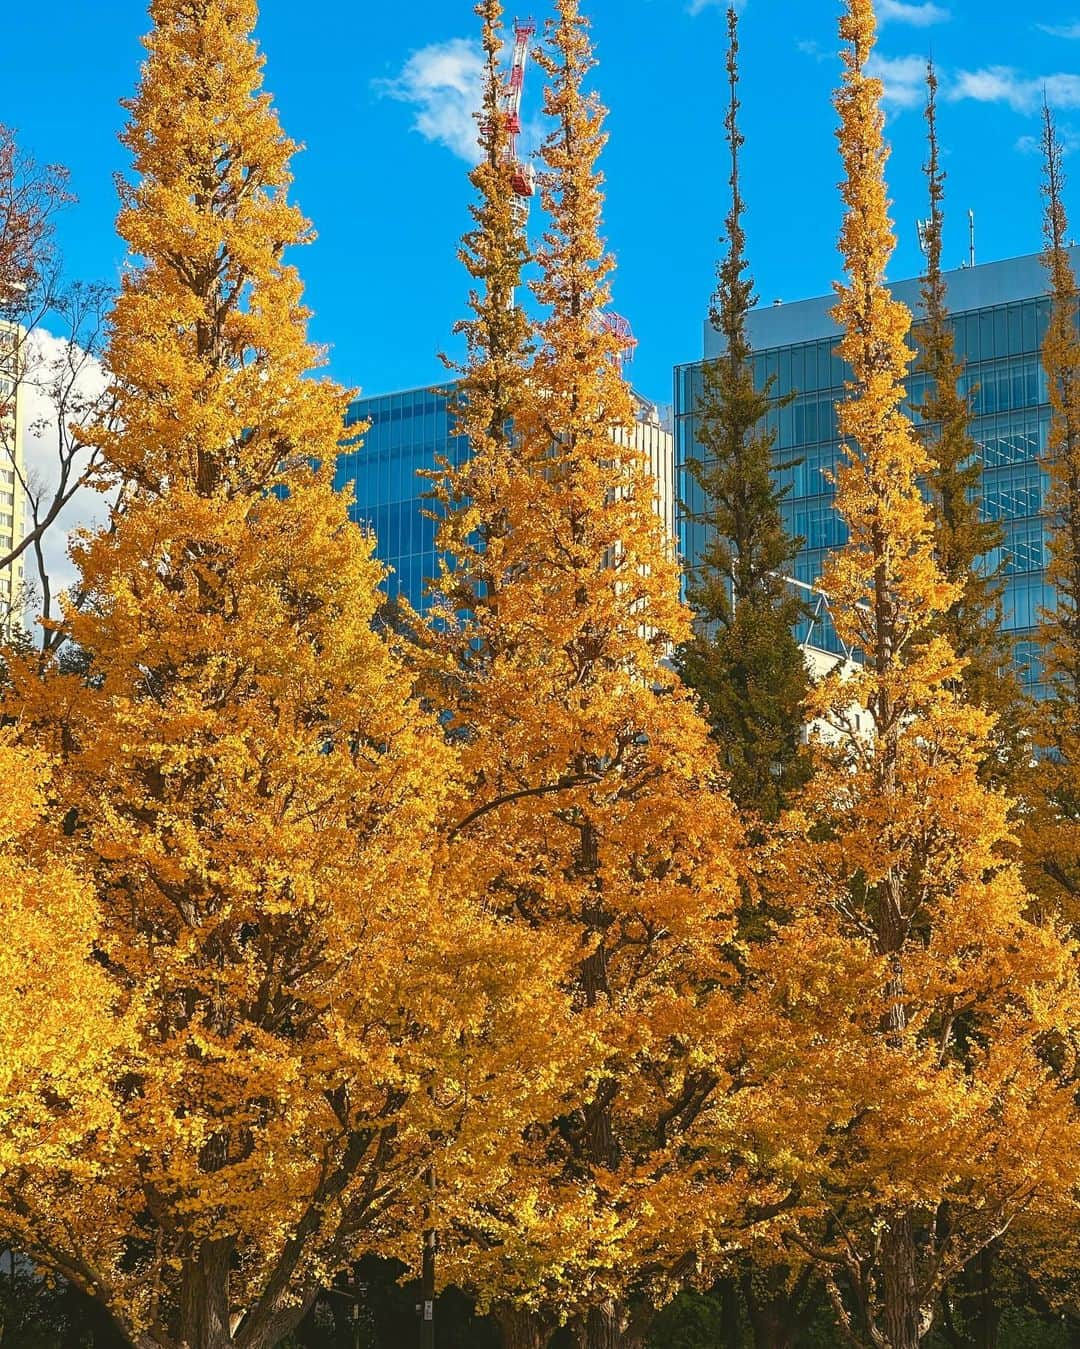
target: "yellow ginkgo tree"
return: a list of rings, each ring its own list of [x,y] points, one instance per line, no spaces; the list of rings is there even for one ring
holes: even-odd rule
[[[586,84],[595,60],[578,0],[560,0],[537,59],[547,78],[539,194],[547,225],[536,246],[535,326],[516,307],[525,247],[499,115],[497,4],[481,4],[489,62],[484,157],[473,178],[479,201],[464,255],[477,284],[457,424],[473,455],[440,485],[441,544],[455,555],[436,588],[429,670],[462,763],[461,794],[447,841],[465,882],[548,952],[557,985],[572,1010],[573,1050],[553,1039],[562,1093],[549,1117],[521,1116],[505,1167],[492,1175],[489,1194],[449,1236],[450,1268],[497,1300],[514,1344],[538,1343],[538,1324],[513,1324],[509,1302],[573,1322],[588,1349],[638,1342],[633,1292],[681,1267],[702,1228],[692,1174],[679,1163],[685,1129],[727,1094],[733,1071],[697,1048],[703,1027],[720,1044],[730,1012],[727,942],[733,930],[741,847],[737,820],[722,785],[707,723],[667,660],[689,633],[673,549],[655,505],[657,485],[634,438],[634,412],[617,333],[606,319],[613,262],[600,240],[603,111]],[[741,1192],[742,1180],[720,1166],[726,1200]]]
[[[21,1207],[32,1207],[41,1179],[58,1162],[86,1175],[93,1167],[89,1144],[96,1133],[114,1126],[117,1107],[108,1090],[109,1071],[121,1058],[125,1033],[122,1000],[94,956],[101,938],[101,915],[91,886],[56,849],[38,838],[38,824],[51,808],[49,766],[40,754],[19,745],[13,727],[0,736],[0,770],[6,787],[0,805],[0,900],[4,937],[0,953],[0,986],[3,990],[3,1011],[0,1017],[0,1171],[15,1180],[14,1192]]]
[[[255,0],[154,0],[143,73],[125,136],[136,178],[124,187],[119,229],[133,257],[112,315],[108,362],[119,414],[115,424],[86,430],[121,498],[108,527],[77,542],[80,603],[68,602],[59,628],[61,660],[13,659],[3,705],[23,745],[52,757],[52,784],[31,844],[85,879],[86,918],[73,882],[57,883],[54,916],[42,918],[41,939],[57,945],[57,978],[93,944],[92,959],[72,990],[86,989],[86,1020],[42,986],[5,985],[7,1026],[68,1017],[73,1051],[103,1006],[119,1028],[94,1131],[65,1147],[67,1096],[54,1092],[54,1155],[36,1146],[33,1184],[0,1152],[0,1231],[47,1269],[66,1276],[103,1304],[138,1349],[265,1349],[288,1335],[335,1272],[363,1252],[416,1251],[431,1169],[500,1146],[530,1091],[545,1084],[542,1055],[561,1000],[535,978],[528,937],[437,882],[444,850],[437,834],[457,768],[436,716],[413,699],[413,676],[374,622],[383,570],[331,481],[349,394],[314,375],[299,278],[284,256],[311,232],[287,196],[292,149],[261,86]]]
[[[848,455],[837,473],[837,504],[851,539],[827,564],[823,576],[841,639],[861,656],[857,669],[838,672],[816,689],[809,712],[832,727],[833,742],[818,745],[818,771],[763,858],[770,885],[791,915],[770,944],[754,954],[759,1014],[788,1028],[790,1053],[768,1088],[776,1097],[800,1103],[799,1146],[783,1162],[805,1219],[791,1222],[787,1243],[820,1267],[830,1291],[840,1331],[851,1344],[913,1349],[929,1334],[946,1280],[1003,1233],[1035,1199],[1053,1197],[1075,1148],[1073,1111],[1054,1074],[1075,1014],[1073,949],[1051,926],[1036,924],[1011,846],[1008,799],[979,780],[993,725],[989,714],[967,702],[958,661],[937,621],[957,597],[935,561],[931,520],[918,484],[930,474],[928,455],[903,409],[911,316],[883,281],[894,241],[888,214],[880,82],[867,70],[876,37],[872,0],[847,0],[841,24],[846,76],[837,99],[846,213],[840,244],[847,269],[834,313],[843,333],[838,351],[852,372],[839,415]]]

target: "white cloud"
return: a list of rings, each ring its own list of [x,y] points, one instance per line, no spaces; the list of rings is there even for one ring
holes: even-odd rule
[[[737,12],[741,13],[745,9],[747,0],[689,0],[688,11],[692,16],[697,16],[709,8],[721,8],[725,10],[733,6]]]
[[[1080,147],[1080,130],[1073,126],[1066,124],[1057,126],[1058,139],[1064,154],[1069,155],[1075,153]],[[1029,134],[1019,137],[1016,143],[1016,149],[1023,154],[1043,156],[1043,146],[1041,137]]]
[[[909,0],[879,0],[878,11],[880,22],[884,24],[891,21],[904,23],[917,27],[927,27],[948,20],[950,16],[949,11],[930,0],[925,0],[921,3],[914,3]]]
[[[823,48],[820,43],[812,39],[806,39],[795,42],[798,51],[820,63],[835,60],[834,52]]]
[[[478,159],[478,129],[475,115],[482,105],[484,64],[481,45],[469,39],[456,38],[428,45],[411,55],[395,79],[376,81],[376,88],[384,95],[412,105],[416,110],[413,126],[425,139],[444,146],[471,164]]]
[[[1052,36],[1072,40],[1080,39],[1080,22],[1074,22],[1069,24],[1060,25],[1040,24],[1036,25],[1040,30]]]
[[[25,470],[31,489],[47,501],[50,488],[56,485],[59,464],[56,389],[65,388],[70,421],[79,421],[100,398],[107,385],[106,377],[99,360],[40,328],[29,336],[24,349],[25,367],[18,393],[24,430],[23,447]],[[73,496],[44,537],[45,562],[53,596],[74,584],[78,574],[68,554],[68,538],[73,530],[98,527],[108,518],[108,500],[94,489],[82,488]],[[35,586],[37,569],[32,549],[22,555],[25,578],[31,587]]]
[[[1025,105],[1030,95],[1030,82],[1023,80],[1016,71],[1008,67],[985,67],[974,71],[959,71],[949,93],[949,97],[955,100],[970,99],[981,102],[1006,102],[1016,107]]]
[[[926,93],[927,61],[923,56],[908,56],[889,58],[874,54],[867,63],[867,74],[882,81],[884,104],[888,110],[897,111],[918,107],[925,103]]]
[[[444,146],[471,165],[479,159],[478,125],[476,117],[483,103],[484,58],[480,45],[470,40],[458,38],[430,45],[413,54],[395,79],[374,81],[379,94],[411,104],[417,109],[413,128],[430,141]],[[519,140],[519,155],[533,155],[543,141],[545,128],[539,116],[525,117]],[[508,50],[504,45],[503,57],[509,63]]]
[[[1045,99],[1052,107],[1063,109],[1080,107],[1080,75],[1061,73],[1028,79],[1012,67],[992,66],[957,73],[947,95],[954,100],[970,99],[977,102],[1006,104],[1018,112],[1029,113],[1037,109]]]

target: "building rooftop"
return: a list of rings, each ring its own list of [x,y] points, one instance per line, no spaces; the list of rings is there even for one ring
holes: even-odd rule
[[[954,314],[1021,300],[1046,293],[1048,288],[1042,253],[952,270],[946,273],[949,309]],[[797,301],[763,306],[750,313],[749,330],[752,347],[757,351],[840,335],[840,330],[829,314],[836,302],[835,294]],[[890,283],[891,292],[915,311],[920,307],[921,277]],[[704,326],[704,357],[711,360],[723,352],[722,338],[707,319]],[[1080,247],[1070,249],[1074,266],[1080,269]]]
[[[354,409],[362,404],[400,397],[414,397],[418,395],[428,395],[438,398],[450,398],[459,382],[452,378],[431,384],[383,392],[369,393],[362,390],[350,401],[350,408]],[[630,390],[638,420],[653,421],[670,434],[673,429],[673,405],[669,402],[660,402],[648,398],[631,385]]]

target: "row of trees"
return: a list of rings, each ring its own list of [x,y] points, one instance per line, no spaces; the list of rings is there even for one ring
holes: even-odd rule
[[[1058,1315],[1075,1298],[1076,1195],[1076,716],[1080,682],[1080,352],[1053,123],[1046,117],[1053,311],[1046,357],[1054,401],[1052,540],[1059,606],[1045,621],[1053,693],[1039,713],[1024,711],[980,560],[995,541],[969,501],[978,479],[940,272],[942,190],[930,78],[932,220],[920,356],[929,388],[919,431],[904,410],[911,317],[883,285],[891,250],[880,84],[866,73],[876,35],[872,0],[846,0],[839,112],[846,212],[836,313],[851,379],[839,415],[847,449],[836,497],[851,536],[823,577],[840,635],[862,658],[809,688],[783,575],[798,547],[785,533],[746,327],[752,299],[741,216],[737,18],[729,16],[731,206],[714,316],[728,348],[707,370],[700,466],[713,541],[683,605],[677,563],[657,513],[606,308],[613,262],[600,240],[603,110],[588,86],[593,54],[578,0],[559,0],[538,59],[547,77],[540,191],[548,228],[531,254],[516,203],[503,102],[500,0],[479,3],[486,68],[473,222],[461,255],[473,281],[456,418],[472,454],[433,473],[444,567],[427,617],[384,614],[373,546],[331,484],[349,392],[316,376],[299,279],[286,256],[311,230],[287,197],[292,150],[261,87],[255,0],[153,0],[146,60],[124,141],[134,160],[118,223],[133,259],[108,323],[108,395],[74,431],[94,485],[115,500],[108,525],[73,544],[80,577],[39,648],[5,651],[0,903],[6,926],[0,1024],[0,1230],[13,1249],[87,1296],[135,1349],[257,1349],[361,1332],[341,1311],[380,1260],[424,1265],[421,1328],[435,1273],[478,1298],[506,1349],[674,1343],[696,1320],[735,1345],[745,1314],[759,1346],[802,1344],[825,1315],[833,1343],[913,1349],[939,1330],[952,1345],[995,1344],[1005,1276]],[[533,307],[515,304],[531,258]],[[831,730],[805,746],[806,721]]]

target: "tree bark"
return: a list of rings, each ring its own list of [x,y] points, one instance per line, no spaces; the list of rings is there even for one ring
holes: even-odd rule
[[[509,1303],[498,1303],[493,1306],[491,1314],[501,1334],[503,1349],[547,1349],[554,1330],[552,1322],[541,1314]]]
[[[580,1342],[583,1349],[626,1349],[622,1335],[622,1319],[619,1306],[616,1302],[609,1302],[596,1306],[590,1307],[582,1318]]]
[[[790,1283],[791,1271],[785,1266],[756,1271],[748,1265],[741,1277],[740,1283],[756,1349],[798,1349],[803,1344],[813,1317],[815,1291],[817,1284],[810,1270],[805,1270]],[[739,1349],[739,1339],[737,1334],[730,1342],[734,1349]]]
[[[945,1317],[942,1329],[949,1343],[957,1349],[997,1349],[1002,1309],[995,1296],[994,1277],[998,1243],[993,1243],[967,1265],[943,1298]],[[958,1306],[960,1310],[960,1324],[956,1325],[953,1313]]]
[[[231,1297],[231,1274],[235,1250],[230,1240],[209,1240],[201,1243],[185,1261],[174,1328],[160,1322],[151,1330],[135,1334],[117,1318],[123,1333],[130,1335],[133,1349],[238,1349],[273,1349],[301,1323],[315,1301],[317,1289],[301,1300],[279,1307],[263,1318],[258,1330],[246,1322],[242,1312],[234,1312]]]
[[[178,1339],[182,1349],[228,1349],[233,1343],[230,1300],[230,1276],[233,1247],[231,1242],[223,1240],[203,1242],[186,1264],[180,1294]]]
[[[921,1338],[921,1312],[918,1295],[915,1241],[911,1216],[904,1214],[891,1220],[882,1238],[881,1257],[883,1301],[882,1328],[889,1349],[919,1349]]]
[[[720,1302],[721,1316],[720,1334],[722,1349],[741,1349],[741,1322],[739,1306],[738,1286],[734,1278],[725,1278],[717,1284],[715,1292]]]
[[[611,1300],[591,1307],[574,1322],[575,1337],[581,1349],[643,1349],[655,1316],[653,1309],[642,1305],[631,1306],[621,1300]]]
[[[972,1339],[973,1349],[997,1349],[1002,1310],[994,1295],[994,1274],[996,1259],[996,1243],[981,1252],[972,1271],[977,1285],[976,1306]]]
[[[749,1317],[753,1334],[755,1349],[798,1349],[801,1338],[799,1328],[792,1324],[791,1309],[783,1297],[760,1298],[750,1292],[746,1298]]]

